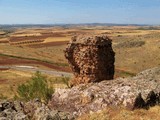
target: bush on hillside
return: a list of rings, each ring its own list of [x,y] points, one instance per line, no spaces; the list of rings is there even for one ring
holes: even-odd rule
[[[54,91],[53,88],[48,86],[46,77],[43,76],[40,72],[36,72],[34,76],[31,79],[31,80],[24,84],[19,85],[17,90],[18,96],[21,99],[26,101],[35,99],[36,98],[37,98],[46,102],[48,102],[49,99],[51,99],[51,97]]]
[[[122,42],[116,45],[115,47],[118,48],[127,48],[140,47],[144,45],[145,45],[145,41],[124,41],[126,42]]]

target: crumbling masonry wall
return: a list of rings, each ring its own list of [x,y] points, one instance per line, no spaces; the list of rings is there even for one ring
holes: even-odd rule
[[[114,65],[115,57],[114,59],[115,53],[113,52],[111,38],[110,40],[107,36],[101,35],[93,35],[91,36],[76,36],[72,38],[67,47],[65,51],[65,57],[67,58],[70,65],[75,76],[71,83],[73,85],[77,85],[82,83],[99,82],[103,80],[109,80],[113,79],[114,75]]]

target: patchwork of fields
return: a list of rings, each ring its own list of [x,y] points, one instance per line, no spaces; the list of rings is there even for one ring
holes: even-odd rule
[[[41,28],[18,28],[11,32],[6,33],[1,30],[0,35],[0,66],[9,65],[30,65],[49,70],[57,70],[61,71],[72,72],[68,65],[67,61],[64,56],[64,52],[63,51],[68,43],[72,36],[82,34],[103,34],[109,36],[113,41],[113,48],[116,54],[116,60],[115,64],[116,72],[115,77],[123,77],[132,76],[141,71],[153,67],[160,66],[160,54],[158,54],[160,50],[160,30],[142,30],[138,27],[132,26],[123,26],[101,27],[75,27],[65,28],[61,27]],[[11,91],[9,86],[13,86],[16,84],[12,84],[11,79],[14,77],[8,77],[4,79],[2,76],[13,76],[13,71],[9,69],[1,69],[0,71],[1,77],[0,78],[1,88],[0,92],[2,93],[4,92],[3,87],[8,88],[7,90]],[[16,80],[23,83],[26,79],[22,82],[22,78],[27,76],[24,74],[16,74]],[[11,84],[6,84],[6,81],[10,81]],[[27,77],[32,75],[29,72]],[[6,97],[8,95],[5,93]]]

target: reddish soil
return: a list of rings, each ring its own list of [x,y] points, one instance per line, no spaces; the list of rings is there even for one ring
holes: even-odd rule
[[[15,58],[3,56],[0,56],[0,66],[7,65],[40,65],[53,69],[66,72],[71,72],[71,71],[70,67],[59,66],[54,64],[51,64],[39,61],[34,60],[30,60]],[[124,69],[116,68],[116,73],[114,78],[121,77],[123,77],[122,74],[127,72],[132,74],[136,74],[131,72],[130,72]],[[5,68],[4,68],[0,68],[0,71],[9,70]],[[0,82],[3,82],[3,80],[0,80]]]
[[[86,34],[88,32],[80,31],[69,31],[65,33],[69,34]]]
[[[51,64],[39,61],[33,60],[28,60],[16,58],[7,57],[3,56],[0,56],[0,64],[1,66],[6,65],[40,65],[53,69],[66,72],[71,72],[71,71],[70,67],[59,66],[54,64]],[[122,74],[127,72],[132,74],[134,75],[135,73],[130,72],[126,70],[118,68],[116,68],[116,73],[114,78],[121,77],[122,77]],[[7,70],[9,69],[4,68],[0,68],[0,71]]]
[[[9,41],[5,40],[1,41],[0,42],[1,43],[9,43]]]
[[[25,37],[10,37],[10,42],[18,42],[26,40],[24,41],[28,40],[27,41],[40,40],[45,39],[47,37],[37,36],[27,36]]]
[[[29,36],[15,37],[10,37],[10,42],[14,42],[25,41],[23,40],[27,41],[26,40],[30,41],[31,39],[31,41],[34,40],[40,40],[45,39],[49,37],[66,37],[64,35],[56,33],[40,33],[43,35],[37,36]]]
[[[0,71],[10,70],[8,68],[0,68]]]
[[[68,67],[60,66],[53,64],[51,64],[39,61],[33,60],[27,60],[23,59],[15,58],[8,57],[0,56],[1,60],[0,58],[0,65],[22,65],[26,64],[29,65],[27,64],[34,65],[40,65],[45,66],[49,68],[61,71],[67,72],[71,72],[70,68]]]
[[[0,80],[0,84],[3,84],[7,82],[9,80],[1,79]]]
[[[29,45],[26,46],[34,48],[49,47],[56,46],[65,45],[69,42],[67,41],[56,41],[58,42],[53,42],[41,43]]]
[[[64,33],[58,32],[54,32],[56,33],[41,33],[42,36],[51,37],[64,37],[66,36],[62,34]]]

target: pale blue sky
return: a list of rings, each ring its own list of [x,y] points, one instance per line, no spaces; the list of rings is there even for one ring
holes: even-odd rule
[[[113,23],[134,24],[160,24],[160,0],[0,0],[0,24],[44,24],[67,23]]]

